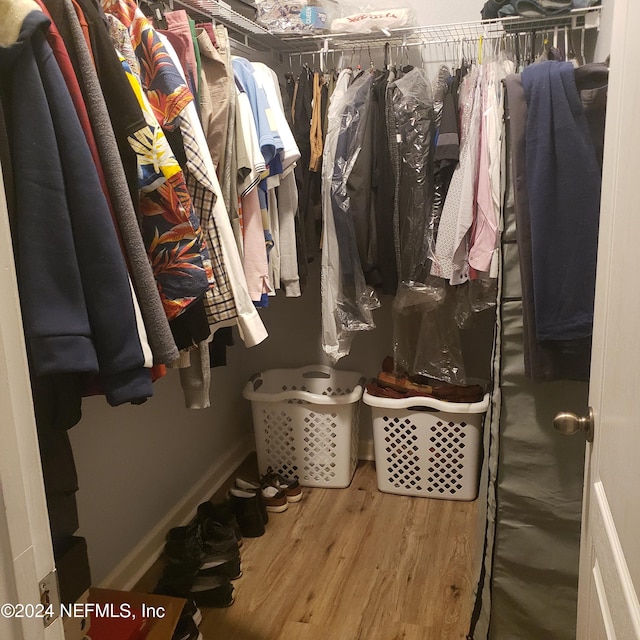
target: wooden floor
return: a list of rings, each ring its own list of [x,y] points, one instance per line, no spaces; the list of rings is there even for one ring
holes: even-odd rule
[[[241,552],[243,576],[235,582],[235,603],[227,609],[206,609],[200,627],[204,640],[453,640],[465,638],[469,628],[474,584],[471,572],[477,503],[453,502],[391,495],[378,492],[373,462],[360,462],[354,479],[349,489],[326,489],[304,488],[303,500],[281,514],[271,514],[266,533],[262,538],[245,539]]]

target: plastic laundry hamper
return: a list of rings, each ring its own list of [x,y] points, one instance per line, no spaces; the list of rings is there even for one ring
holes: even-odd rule
[[[473,500],[478,496],[479,474],[482,445],[482,427],[489,400],[488,393],[480,403],[452,403],[425,397],[394,399],[378,397],[365,392],[363,401],[371,406],[373,427],[377,483],[380,491],[410,496],[416,496],[452,500]]]
[[[297,369],[274,369],[253,376],[244,388],[243,396],[251,401],[259,471],[263,475],[269,467],[289,478],[297,477],[302,486],[343,488],[350,485],[357,464],[359,425],[359,410],[365,379],[358,372],[340,371],[321,365],[313,365]]]

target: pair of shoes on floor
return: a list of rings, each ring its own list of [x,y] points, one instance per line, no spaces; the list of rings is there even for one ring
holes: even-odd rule
[[[189,526],[172,528],[168,533],[164,551],[168,562],[156,588],[156,593],[192,599],[198,604],[215,607],[226,607],[233,603],[233,587],[230,581],[239,578],[242,574],[239,547],[233,528],[214,521],[205,520],[200,515]],[[188,622],[184,622],[184,635],[191,626]]]
[[[299,502],[302,498],[302,489],[297,478],[288,478],[281,474],[275,472],[272,467],[268,467],[267,473],[261,476],[260,480],[262,487],[271,487],[284,494],[287,503],[294,503]]]
[[[243,533],[229,501],[214,503],[207,501],[198,506],[196,520],[200,521],[206,529],[222,526],[232,529],[239,547],[242,546]]]
[[[222,575],[207,574],[201,570],[199,562],[191,563],[184,563],[178,564],[167,564],[154,592],[154,593],[192,600],[197,607],[207,607],[222,608],[230,606],[234,601],[233,586],[229,577]]]
[[[199,573],[203,575],[218,575],[233,579],[237,579],[242,575],[238,543],[232,530],[217,523],[208,526],[197,520],[185,527],[177,527],[170,530],[167,536],[165,547],[165,556],[170,564],[196,566]]]
[[[269,468],[267,474],[261,476],[259,482],[252,481],[241,478],[236,478],[234,487],[229,493],[232,502],[239,502],[243,500],[248,503],[252,500],[256,502],[261,513],[264,525],[268,522],[268,513],[280,513],[286,511],[290,502],[299,502],[302,497],[302,490],[297,479],[288,479]],[[254,514],[253,520],[257,520]]]
[[[268,522],[268,513],[262,492],[254,487],[254,483],[247,482],[237,479],[236,486],[229,489],[228,496],[230,507],[234,514],[244,537],[253,538],[262,536],[265,532],[265,527]]]
[[[287,508],[287,499],[285,493],[279,487],[268,484],[261,481],[259,482],[250,481],[242,478],[235,478],[236,488],[248,492],[254,492],[260,496],[266,512],[277,513],[284,512]]]

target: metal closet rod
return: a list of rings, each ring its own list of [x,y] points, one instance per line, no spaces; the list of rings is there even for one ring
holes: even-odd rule
[[[509,39],[529,34],[503,34],[499,35],[493,35],[473,37],[467,37],[456,39],[451,39],[433,40],[417,42],[381,42],[369,43],[363,42],[355,45],[351,44],[336,48],[325,48],[301,51],[290,51],[285,54],[293,58],[310,55],[315,56],[321,54],[358,52],[365,51],[372,49],[383,49],[387,44],[394,49],[403,49],[409,47],[427,47],[433,45],[448,45],[471,44],[478,44],[480,40],[487,41],[504,39]]]

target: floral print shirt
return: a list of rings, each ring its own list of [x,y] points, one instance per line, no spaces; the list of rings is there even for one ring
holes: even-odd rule
[[[152,26],[133,0],[102,0],[104,11],[116,18],[128,29],[139,66],[140,78],[135,74],[121,53],[121,61],[144,114],[148,126],[129,138],[130,143],[137,156],[142,218],[142,234],[151,262],[167,318],[173,319],[186,309],[193,301],[203,297],[213,283],[213,274],[205,237],[198,221],[182,170],[163,132],[163,127],[170,130],[179,125],[179,115],[193,98]]]

